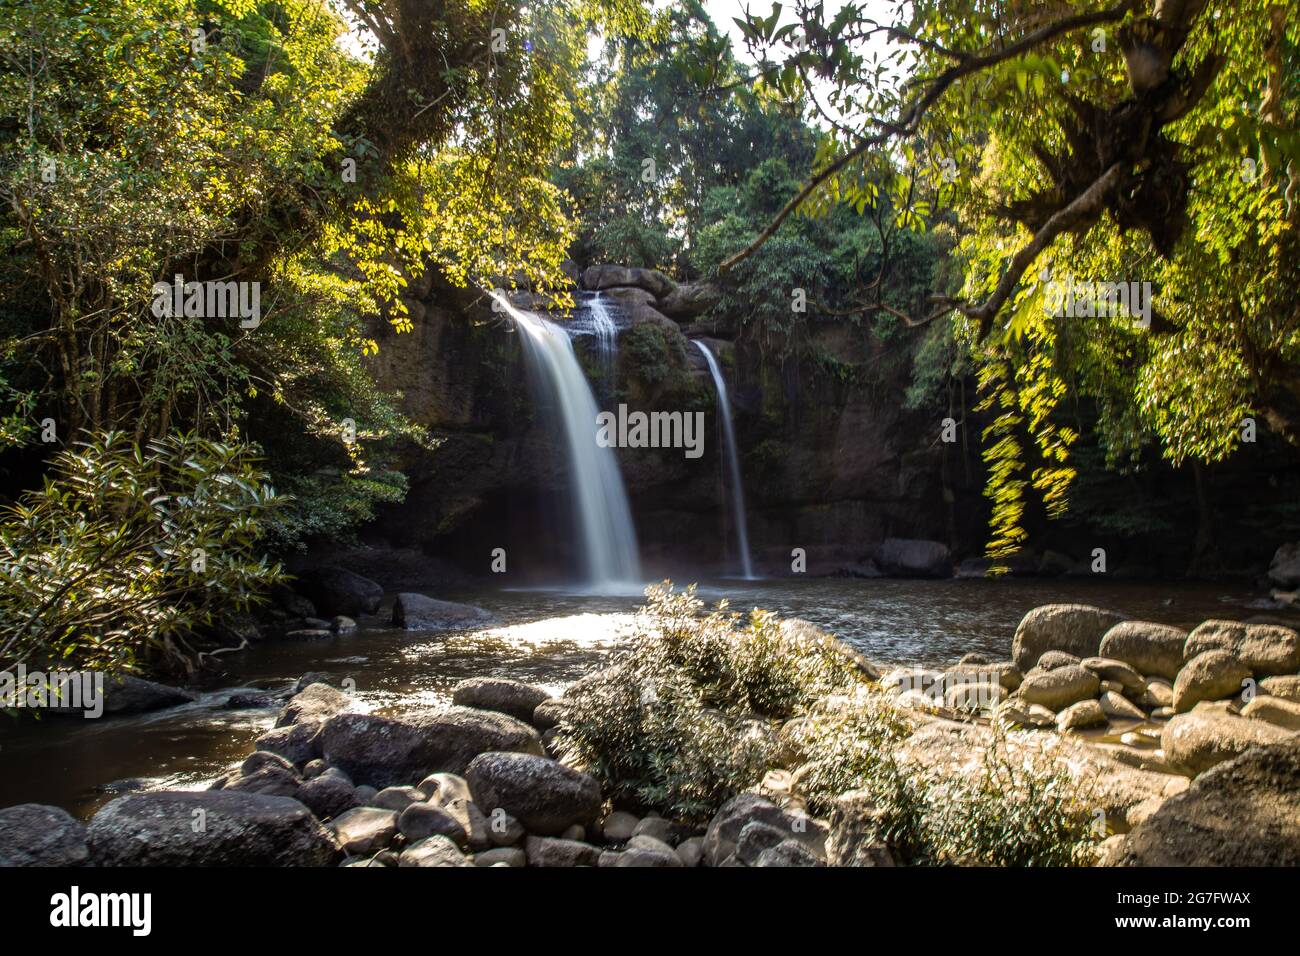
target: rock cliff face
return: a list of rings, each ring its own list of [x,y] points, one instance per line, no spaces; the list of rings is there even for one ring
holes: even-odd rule
[[[618,451],[648,573],[728,570],[732,540],[712,384],[702,357],[687,338],[703,338],[718,358],[729,385],[747,500],[752,548],[760,571],[789,571],[792,548],[804,548],[810,574],[865,562],[885,537],[930,538],[952,545],[979,539],[979,508],[965,509],[975,520],[959,528],[951,519],[952,501],[945,501],[944,475],[962,473],[961,446],[939,442],[940,415],[903,412],[899,374],[848,380],[807,359],[780,358],[777,347],[701,319],[717,296],[707,284],[678,284],[655,270],[595,265],[581,275],[583,289],[600,292],[619,326],[616,379],[601,394],[601,408],[705,413],[704,456],[690,460],[681,449],[623,448]],[[493,548],[506,547],[512,571],[526,578],[564,571],[569,563],[564,451],[535,406],[516,334],[506,316],[491,311],[490,303],[423,281],[408,300],[415,332],[398,336],[379,324],[373,331],[381,347],[373,366],[382,387],[403,393],[402,407],[441,443],[434,453],[407,448],[402,464],[412,480],[407,502],[386,512],[370,533],[395,546],[416,546],[450,559],[470,573],[488,573]],[[815,333],[813,353],[869,369],[882,357],[881,347],[850,326],[829,325]],[[591,375],[596,375],[592,337],[576,330],[574,346]]]

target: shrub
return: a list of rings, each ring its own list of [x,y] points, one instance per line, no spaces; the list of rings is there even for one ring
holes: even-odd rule
[[[559,739],[568,757],[600,779],[611,796],[689,819],[706,819],[727,799],[756,785],[775,761],[780,748],[777,725],[817,697],[858,678],[852,664],[829,649],[783,631],[774,615],[756,610],[742,627],[739,615],[727,611],[725,602],[707,615],[692,586],[677,594],[667,582],[648,589],[632,648],[618,656],[609,668],[587,679],[572,692]]]
[[[173,434],[140,446],[119,431],[95,435],[56,456],[43,487],[0,512],[0,664],[50,661],[109,670],[134,669],[141,663],[189,666],[196,655],[187,638],[211,624],[219,614],[246,610],[260,591],[281,580],[281,568],[256,555],[255,546],[263,531],[265,518],[280,501],[257,468],[247,445],[220,443],[185,434]]]
[[[1089,862],[1093,837],[1092,822],[1084,792],[1050,753],[1009,741],[1003,728],[995,727],[974,774],[901,762],[895,748],[911,731],[880,691],[866,689],[853,697],[819,702],[790,734],[798,752],[808,761],[799,782],[813,813],[826,813],[838,795],[848,790],[865,791],[877,813],[877,834],[903,862],[928,865],[1043,866],[1077,865]]]

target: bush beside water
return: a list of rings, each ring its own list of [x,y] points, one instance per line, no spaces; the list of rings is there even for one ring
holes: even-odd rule
[[[877,833],[901,861],[916,864],[1013,865],[1075,865],[1089,862],[1095,835],[1085,797],[1062,766],[1021,758],[998,730],[974,772],[953,774],[901,760],[897,749],[914,728],[883,691],[834,647],[801,636],[769,612],[755,609],[747,618],[729,611],[725,602],[707,613],[693,586],[677,593],[669,582],[649,588],[632,647],[570,691],[559,738],[566,759],[596,775],[613,801],[693,821],[705,821],[731,796],[757,788],[771,768],[797,768],[798,792],[813,814],[827,814],[840,793],[865,790],[874,809]]]

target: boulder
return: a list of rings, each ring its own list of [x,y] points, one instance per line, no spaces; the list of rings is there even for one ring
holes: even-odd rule
[[[456,684],[452,692],[453,703],[460,705],[505,713],[524,722],[531,722],[539,705],[551,700],[550,694],[542,689],[519,681],[502,678],[482,677],[463,680]]]
[[[1071,666],[1082,664],[1082,659],[1073,654],[1058,650],[1047,650],[1039,658],[1034,669],[1041,671],[1049,671]]]
[[[498,808],[518,820],[528,832],[545,836],[558,834],[574,824],[586,825],[595,821],[601,807],[601,789],[595,778],[545,757],[518,753],[485,753],[475,758],[465,773],[475,803],[489,815]]]
[[[1002,701],[1007,693],[999,683],[966,683],[946,688],[944,695],[944,706],[952,710],[967,711],[975,711],[993,708]]]
[[[443,806],[456,799],[470,799],[471,795],[467,783],[463,777],[453,773],[436,773],[428,776],[420,782],[417,788],[424,795],[424,799],[436,805]]]
[[[692,837],[683,841],[676,847],[675,852],[682,864],[687,868],[699,866],[703,857],[703,837]]]
[[[603,839],[609,843],[623,843],[630,839],[633,835],[640,819],[634,815],[623,811],[613,811],[601,820],[599,826]]]
[[[645,836],[658,840],[671,848],[676,846],[679,842],[690,834],[689,828],[661,816],[648,816],[637,823],[633,831],[633,837]]]
[[[102,696],[93,701],[78,700],[84,706],[72,706],[74,698],[68,699],[69,690],[65,688],[51,687],[49,694],[49,705],[42,708],[44,712],[59,716],[84,716],[87,712],[96,713],[102,705],[102,716],[118,716],[155,711],[195,701],[197,696],[185,690],[128,675],[102,677]],[[58,700],[68,701],[59,705]]]
[[[464,849],[468,844],[468,834],[458,820],[444,808],[425,803],[412,803],[401,812],[398,821],[398,828],[408,841],[413,843],[435,835],[445,836],[459,847]]]
[[[1250,669],[1227,650],[1207,650],[1190,660],[1179,673],[1173,687],[1173,706],[1176,713],[1184,713],[1191,710],[1198,702],[1218,700],[1236,695],[1242,690],[1243,684],[1251,675]]]
[[[1259,682],[1261,690],[1266,694],[1294,702],[1300,702],[1300,676],[1293,675],[1268,677]]]
[[[350,855],[370,855],[387,847],[398,833],[398,814],[394,811],[367,806],[353,808],[335,818],[329,825],[344,852]]]
[[[89,858],[86,827],[61,808],[29,803],[0,809],[0,867],[53,866],[81,866],[86,864]]]
[[[742,827],[735,852],[736,858],[747,866],[753,866],[762,852],[783,842],[790,836],[787,830],[759,820],[751,820]]]
[[[788,839],[773,847],[764,850],[753,865],[757,867],[823,867],[827,864],[812,852],[808,847],[796,840]]]
[[[320,819],[327,819],[338,816],[358,805],[356,789],[343,773],[336,771],[328,771],[305,781],[298,789],[297,799],[305,805]]]
[[[1099,690],[1099,680],[1095,674],[1079,665],[1068,665],[1054,670],[1046,671],[1035,668],[1027,673],[1018,691],[1019,696],[1028,703],[1041,705],[1057,711],[1083,700],[1096,697]]]
[[[1175,771],[1193,777],[1220,763],[1233,759],[1252,747],[1282,742],[1291,736],[1290,732],[1259,720],[1252,720],[1222,711],[1199,710],[1173,717],[1164,727],[1161,734],[1161,744],[1166,764]]]
[[[678,320],[693,318],[709,310],[720,300],[720,292],[716,286],[708,282],[688,282],[679,284],[659,300],[658,307],[661,312],[671,318]]]
[[[1113,681],[1121,685],[1124,693],[1138,698],[1146,692],[1146,680],[1134,667],[1122,661],[1100,657],[1090,657],[1082,660],[1080,665],[1096,674],[1102,680]]]
[[[388,786],[379,791],[372,799],[368,801],[368,806],[391,810],[400,814],[413,803],[423,802],[425,798],[423,792],[415,787],[407,786]]]
[[[598,865],[611,865],[616,867],[653,868],[679,868],[685,865],[675,852],[671,849],[630,846],[621,852],[607,854],[613,857],[612,863],[603,862],[606,854],[602,854],[602,862]]]
[[[1014,692],[1023,680],[1023,675],[1013,662],[997,662],[960,663],[944,672],[943,685],[946,689],[968,684],[995,684],[1008,692]]]
[[[548,698],[536,707],[529,721],[538,731],[546,731],[559,726],[562,721],[567,704],[564,700]]]
[[[550,867],[597,866],[601,852],[598,848],[582,842],[551,837],[539,836],[528,836],[523,844],[528,865],[536,867]]]
[[[1062,710],[1057,717],[1057,728],[1063,732],[1078,730],[1107,725],[1106,715],[1099,701],[1094,699],[1088,699],[1072,704]]]
[[[339,714],[326,721],[321,731],[322,753],[327,761],[343,770],[356,783],[379,787],[405,784],[438,771],[462,773],[477,754],[489,751],[513,751],[541,755],[541,740],[531,727],[503,714],[460,707],[451,707],[437,714],[399,718],[365,714]]]
[[[1187,637],[1186,631],[1173,627],[1146,621],[1123,621],[1110,628],[1103,636],[1099,651],[1101,657],[1117,660],[1130,665],[1144,675],[1153,675],[1174,680],[1183,663],[1183,651]]]
[[[1125,865],[1194,867],[1213,866],[1257,867],[1261,866],[1300,867],[1300,757],[1300,737],[1251,749],[1201,774],[1184,793],[1172,797],[1128,835],[1122,860]]]
[[[320,724],[313,722],[300,722],[285,727],[273,728],[258,738],[255,743],[258,750],[278,754],[294,765],[301,766],[321,756]]]
[[[887,574],[902,577],[946,578],[952,576],[952,564],[950,549],[940,542],[915,539],[887,538],[874,551],[874,560],[877,566]]]
[[[766,798],[752,793],[743,793],[727,801],[712,818],[704,835],[703,852],[706,863],[711,866],[718,866],[734,855],[744,826],[753,821],[758,821],[783,830],[788,836],[806,843],[814,852],[825,853],[826,828],[805,815],[785,810]]]
[[[504,865],[510,867],[524,867],[526,863],[526,853],[522,848],[514,847],[499,847],[474,854],[474,866],[485,867]]]
[[[834,800],[829,819],[829,832],[826,844],[827,861],[833,866],[850,866],[861,867],[894,866],[894,860],[883,837],[884,828],[881,816],[867,791],[846,791]]]
[[[630,286],[645,290],[659,300],[668,299],[676,284],[659,270],[611,265],[592,265],[583,272],[582,278],[584,289],[596,291],[617,287]]]
[[[435,599],[413,592],[403,592],[398,595],[393,605],[392,624],[411,630],[435,632],[479,626],[491,620],[492,616],[488,611],[477,606]]]
[[[1300,587],[1300,541],[1289,543],[1285,543],[1276,550],[1270,563],[1268,574],[1269,581],[1279,589],[1288,590],[1294,590]]]
[[[227,783],[225,791],[256,793],[274,796],[297,797],[302,780],[295,770],[285,760],[283,764],[264,762],[256,766],[251,773],[247,773]],[[277,755],[266,754],[268,758]]]
[[[463,854],[451,840],[444,836],[434,835],[406,847],[400,855],[398,867],[470,867],[476,864]]]
[[[1240,714],[1245,718],[1259,720],[1290,731],[1300,731],[1300,703],[1289,701],[1282,698],[1267,696],[1258,696],[1244,706]]]
[[[174,792],[158,791],[124,796],[107,803],[92,819],[88,830],[92,860],[98,866],[324,866],[334,862],[340,849],[334,838],[300,801],[285,797],[223,791]]]
[[[1169,681],[1161,677],[1147,677],[1143,699],[1143,703],[1150,707],[1173,707],[1173,687]]]
[[[465,798],[454,798],[440,805],[461,827],[466,833],[469,848],[476,851],[509,842],[517,842],[522,835],[522,828],[515,820],[514,840],[505,839],[511,835],[508,822],[514,819],[495,808],[491,821],[472,800]],[[502,832],[498,832],[493,824],[506,824]]]
[[[342,615],[355,618],[361,614],[373,614],[377,612],[383,597],[383,588],[374,581],[337,566],[326,566],[309,571],[301,577],[298,583],[298,590],[310,599],[318,612],[326,618]]]
[[[274,726],[278,728],[288,726],[305,721],[311,721],[319,724],[338,713],[346,712],[351,707],[351,698],[340,690],[323,683],[313,683],[290,698],[278,716]]]
[[[1098,701],[1101,711],[1109,718],[1132,720],[1140,721],[1146,719],[1143,711],[1119,693],[1108,691],[1101,694]]]
[[[1184,660],[1189,662],[1204,652],[1215,650],[1226,652],[1241,662],[1250,672],[1259,677],[1297,673],[1300,668],[1300,633],[1291,628],[1272,624],[1255,624],[1211,619],[1201,624],[1189,634],[1184,649]]]
[[[1038,607],[1028,612],[1018,625],[1012,644],[1012,659],[1024,673],[1036,664],[1043,653],[1049,650],[1060,650],[1082,658],[1099,656],[1102,637],[1125,618],[1118,613],[1089,605],[1077,604],[1052,604]],[[1106,653],[1106,657],[1117,657],[1111,653]]]

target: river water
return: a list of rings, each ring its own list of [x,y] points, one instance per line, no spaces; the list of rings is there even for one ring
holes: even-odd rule
[[[479,604],[495,613],[494,627],[426,636],[382,626],[380,617],[363,622],[357,633],[311,642],[270,642],[222,660],[226,671],[200,688],[197,702],[151,714],[94,720],[76,718],[0,719],[0,807],[27,802],[57,804],[82,817],[113,796],[133,789],[200,788],[248,755],[256,738],[272,725],[279,706],[231,711],[224,706],[232,693],[281,688],[308,672],[354,681],[358,709],[392,714],[444,704],[454,683],[471,676],[509,676],[557,690],[589,670],[631,635],[640,598],[578,595],[555,591],[500,590],[436,594],[443,598]],[[756,606],[815,622],[880,662],[944,665],[973,650],[1007,659],[1016,622],[1030,609],[1044,603],[1075,601],[1097,604],[1140,618],[1189,627],[1209,617],[1243,618],[1257,612],[1248,608],[1253,596],[1238,585],[1098,581],[1094,579],[905,581],[831,578],[760,581],[727,580],[701,583],[699,593],[710,605],[724,596],[740,612]]]

